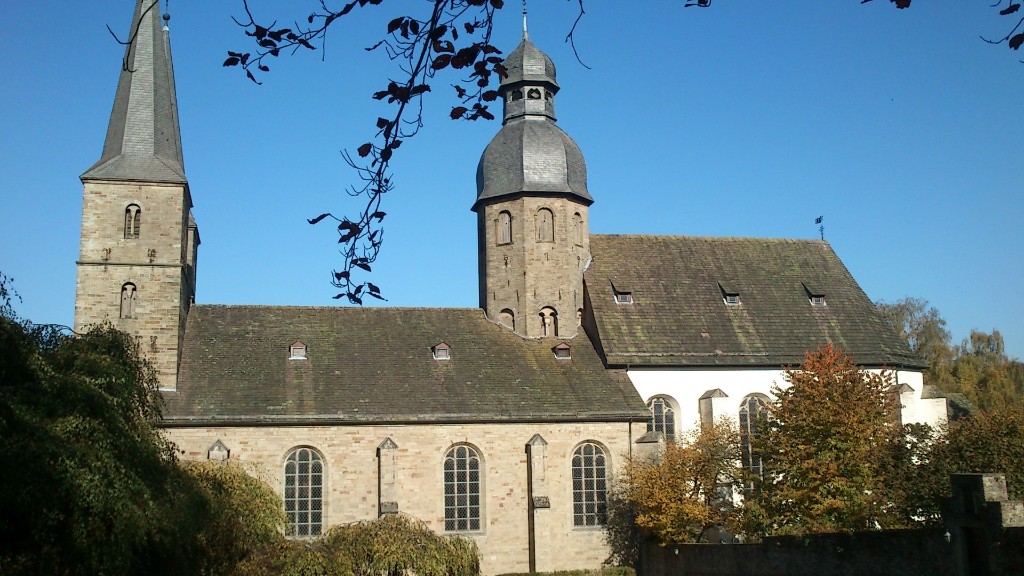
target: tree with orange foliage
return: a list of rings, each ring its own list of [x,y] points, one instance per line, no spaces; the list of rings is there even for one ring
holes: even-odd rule
[[[721,488],[740,486],[741,482],[740,453],[738,431],[735,421],[721,420],[713,426],[696,429],[678,442],[667,442],[658,458],[652,459],[632,459],[627,464],[623,479],[623,494],[626,504],[633,508],[635,525],[652,535],[661,543],[698,542],[706,528],[723,524],[731,524],[735,513],[731,500],[722,498]]]
[[[762,534],[791,534],[888,528],[903,524],[905,520],[895,511],[901,498],[888,484],[887,475],[913,462],[892,462],[892,448],[904,444],[903,429],[895,415],[898,407],[893,390],[896,381],[892,372],[863,370],[856,365],[855,360],[830,344],[819,350],[808,352],[800,368],[787,370],[785,377],[790,387],[774,387],[775,402],[768,407],[756,445],[763,458],[766,473],[745,499],[745,518],[754,532]]]

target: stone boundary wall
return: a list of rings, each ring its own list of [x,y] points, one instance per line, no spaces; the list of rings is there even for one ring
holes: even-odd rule
[[[828,534],[799,537],[769,537],[761,544],[688,544],[662,547],[652,543],[641,546],[640,576],[818,576],[824,574],[839,576],[951,576],[957,575],[956,545],[946,542],[943,528],[914,530],[896,530],[847,534]],[[1024,574],[1024,528],[1007,528],[1002,531],[1002,537],[990,547],[991,559],[990,574]]]

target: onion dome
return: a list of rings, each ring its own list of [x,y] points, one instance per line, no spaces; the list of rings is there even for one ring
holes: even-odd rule
[[[499,91],[504,103],[504,125],[485,149],[478,165],[477,176],[478,194],[474,209],[482,202],[506,196],[529,194],[570,195],[589,206],[593,201],[587,190],[586,165],[579,147],[555,122],[554,98],[559,89],[554,65],[550,58],[537,48],[524,33],[523,41],[503,62],[509,74],[501,80]]]

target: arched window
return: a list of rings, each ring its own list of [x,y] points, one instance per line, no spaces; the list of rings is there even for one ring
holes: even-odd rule
[[[537,240],[540,242],[554,242],[554,219],[551,210],[542,207],[537,214]]]
[[[754,451],[754,442],[758,435],[757,425],[759,418],[766,408],[768,399],[766,396],[758,394],[748,396],[743,399],[739,412],[740,439],[741,449],[741,463],[744,468],[759,476],[763,474],[762,456]]]
[[[137,295],[136,286],[132,283],[126,283],[121,287],[120,302],[120,318],[125,319],[134,318],[136,313]]]
[[[512,101],[520,100],[523,99],[523,94],[522,90],[516,89],[511,92],[510,95],[509,99]]]
[[[324,471],[323,460],[319,453],[309,447],[295,448],[287,456],[284,468],[284,503],[286,515],[286,535],[300,537],[317,536],[321,534],[323,523],[323,484],[325,475]]]
[[[536,88],[532,88],[527,91],[527,99],[542,99],[542,94],[540,89]]]
[[[657,396],[651,399],[647,405],[651,412],[651,419],[648,423],[647,428],[648,432],[660,432],[664,434],[666,441],[670,441],[675,439],[675,420],[674,409],[671,402],[667,397]]]
[[[497,243],[498,245],[509,244],[512,242],[512,231],[511,214],[507,211],[503,211],[499,213],[496,229]]]
[[[575,213],[573,217],[573,233],[574,243],[578,246],[582,246],[583,242],[583,224],[582,217],[579,213]]]
[[[451,448],[446,454],[444,462],[445,531],[472,531],[481,529],[481,460],[478,452],[470,446],[460,445]]]
[[[541,326],[541,335],[547,337],[554,337],[558,336],[558,321],[556,309],[549,307],[541,308],[540,314]]]
[[[499,322],[503,325],[511,329],[515,330],[515,323],[514,312],[510,309],[503,309],[499,314]]]
[[[573,454],[572,461],[574,526],[587,526],[604,525],[607,520],[607,457],[603,448],[594,443],[588,442],[577,447]]]
[[[135,204],[131,204],[126,207],[125,212],[124,237],[126,239],[138,239],[140,235],[141,219],[141,208]]]

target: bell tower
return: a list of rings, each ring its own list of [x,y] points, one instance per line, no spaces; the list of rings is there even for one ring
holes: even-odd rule
[[[187,314],[195,295],[196,261],[199,233],[191,213],[192,203],[183,160],[166,14],[161,22],[158,3],[147,0],[137,0],[129,36],[135,39],[127,48],[100,159],[81,176],[84,188],[80,251],[77,263],[75,331],[82,331],[105,321],[137,338],[142,352],[157,370],[160,389],[175,390],[179,356]]]
[[[479,290],[480,304],[490,320],[503,324],[525,338],[572,338],[578,333],[583,304],[583,272],[589,261],[588,207],[593,201],[587,190],[585,162],[577,144],[556,124],[555,97],[559,89],[553,62],[530,41],[525,26],[522,41],[503,63],[509,74],[501,82],[499,91],[504,103],[503,125],[484,151],[477,169],[477,199],[472,208],[478,215]]]

